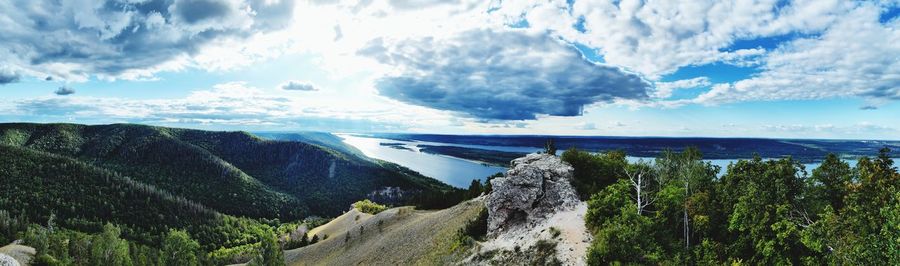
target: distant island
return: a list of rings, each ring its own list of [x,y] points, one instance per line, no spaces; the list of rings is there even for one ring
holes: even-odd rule
[[[512,160],[523,156],[527,153],[508,152],[482,149],[453,146],[429,145],[417,145],[420,149],[421,152],[444,155],[470,160],[477,161],[496,166],[507,167]]]
[[[407,150],[412,151],[412,149],[408,147],[404,146],[406,145],[402,143],[380,143],[379,145],[388,147],[401,150]]]

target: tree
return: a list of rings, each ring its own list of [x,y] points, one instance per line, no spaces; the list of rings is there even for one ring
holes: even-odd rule
[[[24,215],[21,215],[13,217],[8,211],[4,210],[0,210],[0,244],[3,244],[11,242],[16,239],[18,233],[22,232],[26,230],[28,225]]]
[[[635,210],[638,215],[642,215],[646,207],[653,203],[656,199],[655,189],[658,188],[659,183],[649,164],[642,160],[625,168],[625,173],[629,180],[633,190],[634,202],[636,207]]]
[[[579,197],[583,200],[589,199],[593,194],[598,192],[607,186],[616,182],[621,178],[625,178],[623,169],[628,165],[624,152],[616,151],[594,154],[573,148],[571,148],[562,153],[561,160],[571,165],[574,169],[572,184],[578,193]]]
[[[475,179],[473,180],[472,180],[470,185],[467,191],[468,191],[468,196],[469,198],[473,198],[477,197],[484,192],[484,187],[479,179]]]
[[[274,234],[268,234],[263,237],[261,242],[260,247],[255,258],[247,265],[272,266],[281,266],[285,265],[285,262],[282,248],[279,244]]]
[[[814,182],[810,186],[811,197],[818,201],[823,201],[830,205],[835,210],[839,210],[843,208],[844,197],[848,194],[847,188],[852,180],[851,170],[849,164],[841,160],[834,154],[830,152],[820,166],[813,170],[810,181]]]
[[[738,197],[730,214],[728,229],[737,234],[732,246],[732,255],[747,259],[753,264],[799,264],[801,257],[811,252],[800,242],[800,229],[796,220],[796,213],[805,213],[799,200],[804,187],[802,165],[789,158],[765,161],[757,158],[750,161],[739,161],[736,167],[729,169],[753,169],[762,171],[745,173],[729,171],[724,178],[742,180],[741,187],[736,196]]]
[[[160,265],[199,265],[199,260],[197,255],[200,249],[200,245],[194,240],[190,236],[187,232],[173,229],[169,231],[164,240],[162,246],[160,253]]]
[[[647,264],[645,265],[660,264],[662,257],[661,248],[653,236],[654,232],[653,222],[650,218],[640,215],[633,204],[629,204],[622,207],[619,214],[611,218],[603,226],[595,235],[595,240],[589,248],[586,261],[590,265]]]
[[[131,265],[132,263],[130,256],[128,242],[120,238],[121,230],[117,227],[109,223],[104,225],[102,233],[93,237],[91,245],[91,253],[93,262],[97,265]]]
[[[556,155],[557,149],[553,139],[548,139],[545,144],[544,151],[544,153],[552,155]]]

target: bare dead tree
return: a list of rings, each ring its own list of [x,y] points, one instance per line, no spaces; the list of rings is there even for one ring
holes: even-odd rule
[[[642,160],[634,164],[634,167],[625,167],[625,173],[628,177],[635,192],[634,200],[635,200],[637,208],[637,212],[640,216],[644,212],[644,208],[652,204],[656,199],[655,194],[651,190],[653,180],[654,176],[651,168]]]

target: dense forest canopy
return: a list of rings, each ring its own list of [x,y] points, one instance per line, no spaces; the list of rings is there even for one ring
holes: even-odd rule
[[[596,238],[588,251],[588,263],[594,265],[617,264],[737,264],[768,265],[805,264],[810,265],[833,264],[900,265],[900,176],[887,148],[882,149],[876,158],[861,158],[854,168],[833,154],[827,155],[821,166],[808,173],[801,163],[791,158],[765,160],[758,158],[739,161],[728,166],[722,178],[717,178],[718,167],[703,161],[699,150],[689,148],[682,152],[666,151],[652,162],[628,163],[621,152],[594,154],[572,149],[565,152],[561,157],[575,168],[575,185],[590,207],[584,220]]]

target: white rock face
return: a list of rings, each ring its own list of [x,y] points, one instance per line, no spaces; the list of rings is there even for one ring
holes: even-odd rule
[[[573,168],[555,156],[544,154],[530,154],[525,157],[514,160],[511,168],[504,177],[492,179],[491,184],[493,188],[485,203],[488,210],[488,240],[482,243],[477,252],[481,254],[496,254],[488,258],[475,256],[463,264],[482,265],[520,265],[533,264],[535,258],[529,255],[540,240],[554,243],[556,260],[563,265],[585,265],[585,254],[592,240],[592,237],[583,223],[588,204],[580,201],[570,181],[573,177]]]
[[[0,253],[0,266],[20,266],[19,262],[17,261],[12,257],[2,253]]]
[[[530,227],[557,212],[570,209],[579,203],[576,193],[570,182],[572,178],[574,169],[555,156],[547,154],[530,154],[524,157],[513,160],[511,168],[504,177],[495,178],[490,181],[494,191],[489,195],[486,204],[488,211],[488,235],[495,235],[519,227]]]

